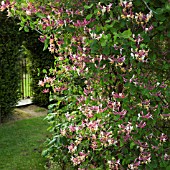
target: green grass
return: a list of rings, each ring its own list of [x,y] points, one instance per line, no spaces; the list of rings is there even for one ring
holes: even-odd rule
[[[41,155],[41,153],[43,148],[43,144],[48,134],[47,130],[48,126],[47,122],[46,122],[42,119],[45,117],[38,117],[34,118],[28,119],[12,122],[0,125],[0,170],[45,170],[44,166],[46,161]]]

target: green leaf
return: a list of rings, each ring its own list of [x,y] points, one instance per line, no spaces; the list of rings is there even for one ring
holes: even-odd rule
[[[134,141],[133,143],[132,141],[130,144],[130,149],[133,149],[135,145]]]
[[[45,69],[43,69],[43,73],[45,73],[46,75],[47,71],[46,69]]]
[[[29,28],[26,26],[24,26],[24,30],[25,32],[29,32]]]
[[[103,49],[103,54],[108,55],[110,54],[110,48],[107,46],[106,45]]]
[[[92,18],[93,14],[90,14],[86,16],[86,19],[89,20]]]
[[[19,30],[20,31],[24,28],[22,27],[20,27]]]
[[[45,18],[45,15],[39,12],[35,14],[37,15],[37,17],[41,18]]]
[[[67,26],[66,29],[68,32],[73,33],[75,32],[75,28],[74,28]]]
[[[110,20],[106,20],[105,23],[110,23],[112,21]]]
[[[101,43],[102,48],[103,47],[106,46],[106,41],[104,39]]]
[[[33,30],[35,27],[35,26],[33,22],[30,22],[30,26]]]
[[[47,37],[44,44],[43,52],[44,51],[48,48],[49,40]]]
[[[93,4],[92,4],[89,6],[85,5],[84,7],[85,9],[89,9],[92,8]]]
[[[120,35],[124,38],[130,38],[132,34],[131,30],[129,29],[125,31]]]
[[[114,37],[114,41],[115,43],[118,37],[118,34],[115,34]]]
[[[47,150],[43,150],[42,155],[43,157],[47,156],[48,152]]]
[[[170,31],[168,31],[167,35],[170,39]]]
[[[170,164],[167,168],[166,166],[166,170],[170,170]]]

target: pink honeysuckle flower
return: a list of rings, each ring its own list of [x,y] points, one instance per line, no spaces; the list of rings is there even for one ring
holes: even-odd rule
[[[159,86],[162,88],[166,88],[167,87],[167,83],[166,85],[163,81],[162,84]]]
[[[31,10],[28,10],[27,8],[26,13],[27,15],[31,15],[32,14]]]
[[[169,156],[166,152],[164,155],[164,159],[165,161],[170,160],[170,154]]]
[[[149,143],[144,142],[140,142],[139,139],[136,143],[136,144],[145,149],[149,147],[148,144]]]
[[[51,53],[54,53],[55,51],[55,44],[50,44],[50,48],[49,46],[48,48]]]
[[[72,156],[71,159],[71,160],[73,163],[73,165],[77,165],[81,163],[79,159],[77,158]]]
[[[90,23],[90,21],[87,21],[85,18],[83,22],[85,25],[86,25]]]
[[[69,152],[71,153],[75,152],[75,151],[77,148],[78,147],[73,144],[72,144],[68,146]]]
[[[67,112],[65,115],[68,120],[71,121],[69,120],[74,119],[75,116],[71,115]]]
[[[91,138],[92,140],[96,140],[97,138],[95,134],[92,134]]]
[[[142,128],[144,128],[146,126],[146,122],[142,122],[142,120],[138,125],[137,123],[137,127]]]
[[[168,109],[169,107],[168,103],[167,105],[162,106],[163,108]],[[161,114],[164,115],[169,115],[170,117],[170,114]]]
[[[86,96],[92,92],[92,89],[88,89],[84,88],[84,93]]]
[[[151,119],[149,118],[153,119],[153,118],[150,112],[149,112],[145,115],[144,116],[143,111],[141,111],[141,113],[142,117],[141,115],[142,118]]]
[[[43,93],[49,93],[49,89],[45,89],[44,88]]]
[[[97,149],[97,142],[95,141],[93,141],[90,147],[94,150]]]
[[[40,40],[43,44],[46,39],[46,36],[41,36],[37,39]]]
[[[116,107],[116,102],[108,101],[107,107],[113,109]]]
[[[109,6],[108,4],[106,8],[107,12],[110,12],[112,5],[112,3],[109,4]]]
[[[113,170],[111,169],[115,170],[119,170],[120,163],[120,159],[116,160],[117,161],[113,160],[108,160],[109,169],[110,169]]]
[[[62,136],[65,136],[66,134],[66,130],[64,129],[62,130],[61,128],[60,132]]]
[[[44,81],[40,80],[38,84],[40,86],[44,87],[45,84]]]
[[[59,46],[63,44],[65,42],[62,40],[58,41],[57,42],[58,47]]]
[[[55,77],[50,77],[46,76],[44,79],[44,83],[48,83],[53,84],[53,83],[55,79]]]
[[[64,20],[58,20],[57,23],[59,26],[63,26],[64,24]]]
[[[117,112],[113,111],[113,114],[117,115],[124,116],[128,113],[127,112],[126,110],[122,110],[121,112]]]
[[[2,6],[6,4],[5,3],[3,0],[1,3]]]
[[[109,138],[107,141],[109,145],[114,145],[112,144],[116,145],[118,142],[112,138]]]
[[[142,152],[142,154],[140,154],[139,159],[138,157],[139,161],[140,161],[146,164],[150,162],[151,162],[151,153],[149,152]]]
[[[117,61],[119,63],[123,63],[125,60],[125,56],[118,58]]]
[[[95,120],[97,121],[91,121],[86,123],[86,126],[92,131],[97,131],[99,127],[100,120]]]
[[[54,92],[60,92],[68,89],[66,88],[68,87],[55,87],[54,90]]]
[[[142,163],[140,161],[136,161],[134,164],[135,167],[137,167]]]
[[[89,114],[86,114],[87,119],[88,118],[91,118],[95,115],[91,112],[87,113]]]
[[[91,110],[99,112],[99,108],[100,110],[99,106],[93,106],[89,109]]]
[[[137,158],[134,162],[134,163],[128,165],[128,166],[131,170],[135,170],[138,169],[139,165],[140,167],[141,161],[137,161]]]
[[[80,15],[81,13],[81,12],[78,8],[75,12],[76,15]]]
[[[79,152],[80,157],[81,156],[85,156],[86,158],[87,154],[88,153],[85,153],[83,151]]]
[[[150,100],[146,100],[142,102],[142,104],[147,105],[151,104],[150,103]]]
[[[120,94],[113,92],[112,93],[113,97],[116,98],[125,98],[124,94],[122,93],[118,93]]]
[[[128,133],[127,135],[123,136],[124,141],[127,142],[130,138],[131,140],[131,137]]]
[[[159,138],[161,143],[162,142],[166,142],[168,138],[167,135],[166,136],[163,132]]]
[[[152,145],[152,149],[157,150],[160,148],[157,146]]]
[[[154,96],[156,96],[160,97],[162,94],[160,91],[154,94]]]
[[[5,1],[1,1],[0,10],[0,11],[4,11],[5,9],[9,8],[10,5],[13,5],[9,3],[11,2],[8,0]],[[14,4],[14,3],[13,2],[13,4]]]
[[[85,101],[85,97],[83,96],[80,96],[78,99],[77,97],[78,103],[81,103]]]

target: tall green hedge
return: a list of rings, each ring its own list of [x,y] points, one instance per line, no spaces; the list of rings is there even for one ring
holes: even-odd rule
[[[18,32],[18,27],[14,19],[8,18],[6,17],[6,13],[4,12],[0,14],[0,122],[2,122],[5,116],[6,117],[11,112],[13,108],[16,104],[19,99],[19,90],[18,92],[20,81],[20,68],[19,64],[20,64],[18,56],[18,50],[21,44],[21,32]]]

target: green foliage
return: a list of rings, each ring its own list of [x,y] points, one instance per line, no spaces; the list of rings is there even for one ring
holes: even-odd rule
[[[18,51],[22,41],[19,37],[21,35],[18,31],[18,27],[15,20],[11,18],[7,18],[6,16],[6,12],[4,12],[0,14],[0,21],[1,25],[0,30],[0,121],[10,113],[13,108],[16,104],[19,98],[19,90],[18,92],[20,81],[20,61]]]

